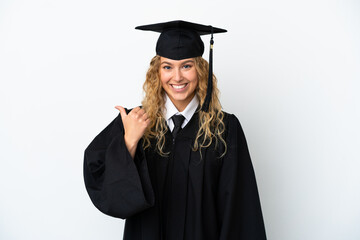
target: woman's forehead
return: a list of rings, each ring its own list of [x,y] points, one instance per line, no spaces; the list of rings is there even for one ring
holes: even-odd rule
[[[176,60],[164,57],[160,57],[160,61],[162,65],[162,63],[179,64],[182,64],[188,62],[194,62],[194,58],[190,58],[178,60]]]

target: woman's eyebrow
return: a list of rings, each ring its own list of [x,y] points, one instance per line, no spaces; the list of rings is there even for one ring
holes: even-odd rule
[[[161,63],[161,65],[164,64],[173,65],[170,63],[165,61]]]
[[[182,63],[183,64],[190,63],[194,63],[194,60],[188,60]]]

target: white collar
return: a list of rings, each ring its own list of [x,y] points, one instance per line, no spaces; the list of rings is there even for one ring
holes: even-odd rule
[[[165,119],[168,123],[169,127],[171,127],[169,123],[170,120],[173,115],[180,114],[184,116],[185,118],[184,122],[182,126],[183,127],[188,123],[194,114],[199,105],[199,101],[196,95],[193,98],[190,102],[182,112],[179,112],[168,96],[169,95],[165,94],[165,104],[164,115]]]

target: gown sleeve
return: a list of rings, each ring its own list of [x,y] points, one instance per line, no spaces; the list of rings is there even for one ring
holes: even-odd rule
[[[223,159],[219,181],[218,198],[218,204],[220,223],[220,240],[233,240],[237,239],[252,240],[266,240],[266,236],[259,196],[253,167],[251,161],[245,137],[241,126],[238,120],[234,115],[229,115],[228,129],[226,138],[227,146],[227,152]]]
[[[103,130],[99,133],[85,150],[84,159],[84,180],[87,191],[94,205],[102,212],[108,215],[125,219],[154,205],[154,195],[149,175],[144,152],[141,146],[141,140],[139,143],[133,160],[126,147],[124,139],[124,130],[120,114]]]

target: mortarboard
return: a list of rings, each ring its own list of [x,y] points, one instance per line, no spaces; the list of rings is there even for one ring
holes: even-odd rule
[[[202,35],[211,34],[210,46],[208,86],[207,87],[207,93],[202,108],[203,111],[207,112],[210,104],[212,91],[212,67],[213,63],[212,59],[213,51],[213,34],[227,32],[227,30],[213,27],[209,25],[204,25],[183,21],[172,21],[168,22],[139,26],[134,29],[152,31],[161,33],[157,42],[156,49],[156,54],[160,56],[175,60],[180,60],[195,57],[202,56],[204,51],[204,44],[200,36]]]

